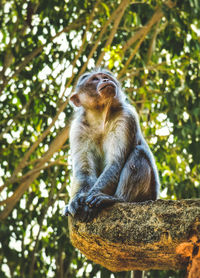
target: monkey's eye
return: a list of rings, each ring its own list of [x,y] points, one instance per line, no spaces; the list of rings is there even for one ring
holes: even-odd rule
[[[98,81],[99,79],[99,78],[94,76],[92,79],[92,81]]]

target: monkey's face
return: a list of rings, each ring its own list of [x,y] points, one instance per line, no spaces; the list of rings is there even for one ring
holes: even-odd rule
[[[118,82],[109,74],[101,72],[97,72],[99,73],[95,73],[91,74],[87,73],[81,76],[77,84],[76,91],[76,93],[72,95],[73,96],[69,99],[77,106],[82,106],[87,109],[95,109],[99,107],[104,106],[109,102],[111,101],[117,96],[119,88]]]

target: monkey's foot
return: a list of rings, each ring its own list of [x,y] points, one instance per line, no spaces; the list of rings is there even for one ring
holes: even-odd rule
[[[92,208],[86,205],[86,204],[81,208],[83,209],[79,210],[75,216],[75,218],[79,220],[81,222],[88,222],[93,220],[97,215],[99,211],[100,210],[96,208]]]

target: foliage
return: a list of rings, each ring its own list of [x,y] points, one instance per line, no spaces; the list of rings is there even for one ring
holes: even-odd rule
[[[200,54],[200,9],[198,1],[193,0],[175,1],[141,1],[117,0],[109,1],[67,0],[63,1],[53,0],[1,0],[0,23],[0,132],[1,154],[0,158],[1,190],[0,263],[0,277],[125,277],[125,274],[112,274],[105,269],[90,262],[70,245],[67,220],[61,214],[68,197],[70,178],[70,153],[68,143],[68,125],[72,110],[68,102],[68,97],[78,77],[83,72],[97,66],[106,66],[118,76],[130,102],[135,105],[139,114],[143,131],[156,158],[162,185],[162,197],[175,199],[186,198],[198,198],[200,191],[199,141],[200,131],[200,83],[199,78]],[[184,277],[178,272],[160,272],[151,271],[147,277]]]

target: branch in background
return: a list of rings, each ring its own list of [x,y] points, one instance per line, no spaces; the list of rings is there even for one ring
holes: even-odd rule
[[[54,36],[50,38],[48,42],[38,47],[31,52],[31,53],[24,57],[23,61],[17,65],[16,64],[16,69],[12,76],[6,78],[3,83],[0,87],[0,95],[3,91],[3,90],[10,80],[16,77],[24,68],[28,63],[40,53],[41,53],[44,48],[45,47],[56,38],[60,36],[62,33],[67,32],[75,28],[82,26],[84,21],[83,19],[77,19],[76,21],[65,27],[59,32]]]
[[[153,25],[163,17],[164,15],[161,8],[162,7],[158,7],[155,12],[151,19],[148,21],[146,25],[145,25],[139,30],[135,33],[133,37],[132,37],[126,42],[122,48],[122,53],[126,53],[124,52],[132,46],[143,34],[146,28],[148,28]],[[165,4],[166,5],[170,8],[173,8],[176,4],[176,3],[169,0],[170,1],[166,1]]]
[[[57,113],[53,119],[51,123],[47,129],[41,134],[37,141],[33,143],[33,144],[30,148],[25,154],[21,161],[19,163],[17,167],[14,171],[12,175],[5,183],[5,185],[7,185],[13,182],[17,176],[19,172],[21,172],[24,167],[25,167],[30,156],[49,133],[51,129],[54,125],[58,118],[60,114],[65,108],[67,105],[69,100],[68,99],[63,103],[62,103]]]
[[[156,46],[156,39],[159,32],[159,28],[158,28],[160,23],[160,19],[156,24],[155,28],[150,44],[147,54],[146,63],[147,66],[149,64],[151,59]]]
[[[128,67],[133,58],[137,52],[139,48],[144,40],[147,33],[144,33],[140,40],[139,41],[129,57],[125,64],[123,68],[118,74],[118,78],[119,78],[125,74]]]
[[[151,66],[147,66],[139,68],[134,68],[130,70],[127,70],[126,72],[126,76],[121,77],[119,80],[121,82],[134,76],[138,76],[140,73],[140,72],[145,70],[145,69],[149,71],[158,71],[163,70],[161,71],[166,71],[167,69],[162,66],[165,66],[166,64],[166,62],[162,62],[162,63],[150,65]]]
[[[33,144],[28,151],[27,151],[10,178],[6,181],[4,185],[1,186],[0,190],[2,191],[8,184],[12,184],[16,179],[18,174],[26,167],[28,160],[31,155],[39,145],[49,133],[51,129],[54,125],[58,118],[61,112],[64,110],[68,103],[68,98],[66,101],[62,103],[58,110],[57,114],[56,114],[48,128],[41,134],[37,141],[33,143]],[[37,172],[30,177],[28,173],[27,172],[28,176],[27,176],[25,181],[20,185],[10,198],[7,199],[6,202],[8,201],[7,205],[2,213],[3,215],[7,211],[8,215],[14,206],[12,206],[13,198],[17,197],[16,198],[16,201],[20,200],[19,199],[26,190],[31,183],[37,178],[40,173],[41,172]],[[49,42],[36,49],[30,54],[26,57],[24,61],[18,67],[22,70],[25,65],[34,58],[37,54],[43,50],[43,49]],[[78,21],[77,23],[73,23],[65,28],[50,39],[50,41],[52,41],[57,37],[64,32],[68,31],[75,26],[79,26],[83,23],[79,20],[76,21]],[[41,158],[36,166],[36,168],[40,168],[42,164],[44,159],[42,157],[42,160]],[[15,76],[18,72],[19,74],[19,69],[15,72]],[[48,161],[47,157],[47,153],[45,156],[46,161]],[[68,139],[66,138],[65,142]]]
[[[36,172],[36,173],[30,176],[28,176],[26,180],[18,186],[18,188],[14,191],[13,195],[6,200],[6,205],[3,210],[0,214],[0,220],[2,220],[6,218],[10,213],[25,192],[34,180],[39,176],[40,172]],[[39,163],[35,167],[38,168],[42,167],[45,163],[49,161],[49,160],[53,155],[53,154],[59,150],[68,138],[69,128],[69,126],[66,126],[56,137],[50,145],[49,149],[46,153],[41,159]]]
[[[105,49],[112,44],[112,42],[117,31],[117,29],[122,18],[126,9],[129,4],[129,1],[125,1],[123,2],[122,2],[120,6],[121,10],[119,10],[119,13],[116,18],[114,22],[113,29],[112,27],[111,32],[109,36],[108,40],[107,40],[105,45],[104,48]],[[101,63],[103,59],[105,54],[105,50],[103,50],[100,55],[97,61],[96,66],[99,66]]]
[[[124,75],[129,65],[136,53],[144,39],[147,34],[148,34],[154,24],[155,25],[158,21],[159,23],[161,19],[164,15],[164,14],[161,7],[157,7],[155,12],[151,19],[149,20],[145,26],[135,33],[135,35],[131,38],[128,41],[122,48],[121,53],[123,53],[123,56],[127,49],[128,49],[140,38],[139,42],[138,43],[130,56],[127,61],[123,69],[119,72],[118,77],[118,78],[122,77],[123,73]],[[172,1],[167,1],[165,4],[170,8],[174,7],[175,5],[175,3],[170,2]]]
[[[33,252],[32,250],[30,257],[31,255],[31,259],[30,261],[31,263],[29,267],[29,276],[30,278],[33,277],[34,273],[34,268],[35,262],[37,258],[35,255],[37,251],[39,243],[39,237],[41,233],[42,229],[43,222],[47,212],[48,208],[54,204],[57,199],[55,198],[54,197],[54,187],[56,187],[56,185],[52,186],[52,187],[50,191],[50,194],[48,198],[48,202],[45,206],[42,211],[42,216],[40,217],[39,228],[34,245]],[[58,191],[58,195],[66,188],[67,182],[64,182],[61,187]]]
[[[92,57],[98,46],[103,36],[107,30],[107,28],[111,22],[115,19],[121,9],[121,8],[128,0],[123,0],[118,7],[112,14],[108,20],[107,20],[102,29],[97,40],[96,41],[88,56],[87,60],[82,67],[76,79],[77,80],[86,70],[88,63],[88,62]]]
[[[126,51],[127,47],[128,47],[134,43],[138,38],[138,33],[140,33],[141,38],[130,56],[125,64],[124,68],[119,72],[118,77],[120,78],[126,71],[131,61],[135,55],[141,44],[145,38],[145,37],[151,29],[154,24],[158,22],[162,18],[163,14],[163,13],[160,7],[158,7],[155,12],[154,14],[147,24],[139,31],[138,31],[134,37],[130,39],[128,43],[122,48],[122,52]]]
[[[35,90],[31,92],[31,98],[29,98],[28,102],[24,105],[22,110],[20,110],[17,114],[12,120],[12,122],[8,124],[9,120],[10,122],[10,118],[7,119],[7,118],[3,121],[1,121],[2,126],[7,126],[3,129],[2,127],[2,132],[0,134],[0,140],[2,140],[4,134],[8,133],[8,131],[12,128],[14,123],[16,123],[18,119],[19,120],[22,116],[25,117],[26,117],[26,113],[28,112],[28,109],[33,99],[33,97],[35,94],[40,88],[42,84],[41,82],[35,89]],[[25,111],[27,112],[24,113],[24,111]],[[23,113],[23,116],[22,114]]]
[[[146,90],[150,93],[157,94],[163,94],[163,92],[158,89],[148,89]],[[139,88],[129,87],[131,88],[126,88],[126,92],[130,93],[134,91],[136,92],[140,91],[140,86]],[[136,101],[135,103],[139,102],[143,102],[143,100],[138,100],[140,101]]]
[[[155,26],[155,28],[150,44],[147,54],[146,60],[146,64],[147,66],[150,62],[153,54],[153,52],[155,49],[156,43],[156,39],[159,32],[159,28],[158,28],[160,23],[160,19]],[[139,105],[139,113],[140,115],[143,111],[144,105],[146,101],[146,94],[142,94],[142,98],[143,102],[142,100],[140,107]],[[145,72],[144,76],[141,81],[141,85],[140,88],[145,86],[146,81],[148,76],[148,72]]]
[[[39,167],[37,165],[41,164],[41,159],[43,159],[44,158],[37,159],[38,163],[34,168],[29,171],[24,175],[20,177],[15,179],[13,182],[14,183],[18,183],[23,182],[27,179],[32,175],[36,173],[46,169],[55,165],[62,165],[66,167],[68,166],[68,163],[62,161],[63,157],[62,156],[57,159],[58,160],[48,162],[48,161],[44,164]],[[0,205],[6,204],[8,201],[8,199],[5,200],[1,202],[0,201]]]
[[[62,99],[64,95],[66,90],[71,84],[74,78],[74,74],[73,71],[77,61],[81,55],[83,51],[83,49],[87,46],[85,45],[87,37],[87,33],[90,27],[91,27],[91,23],[94,17],[95,13],[96,10],[98,5],[99,5],[100,0],[98,0],[95,4],[92,12],[88,21],[84,34],[82,41],[81,47],[80,47],[76,56],[71,66],[72,66],[72,75],[68,82],[67,83],[63,92],[61,98]]]

